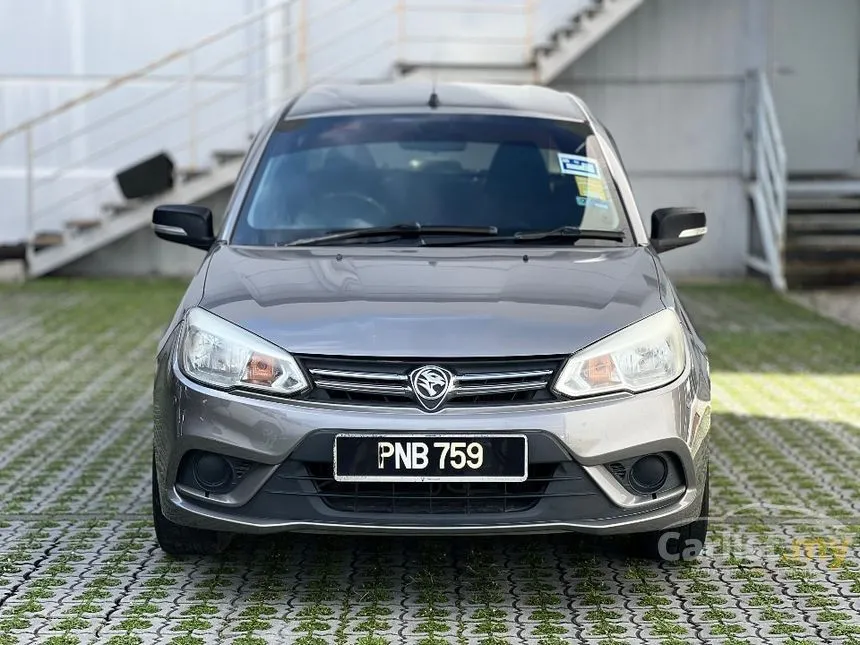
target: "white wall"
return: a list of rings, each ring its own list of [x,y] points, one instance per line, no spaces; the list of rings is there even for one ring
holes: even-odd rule
[[[852,173],[858,164],[858,118],[860,66],[860,0],[828,0],[811,10],[809,0],[779,0],[771,4],[771,49],[768,65],[775,103],[783,133],[791,173],[813,175]]]
[[[235,22],[263,0],[149,0],[140,3],[127,0],[0,0],[0,133],[103,84],[115,76],[135,69]],[[114,150],[113,145],[148,124],[185,111],[190,97],[179,91],[153,101],[148,106],[106,122],[110,115],[148,97],[153,97],[190,71],[183,65],[169,65],[142,82],[136,82],[38,127],[34,132],[34,147],[52,147],[38,156],[34,165],[36,177],[47,178],[59,168],[73,166],[74,170],[47,189],[43,183],[37,186],[35,209],[42,213],[36,226],[40,229],[56,229],[65,219],[94,217],[100,203],[119,199],[111,178],[118,169],[153,153],[172,139],[185,141],[190,124],[181,118],[171,125]],[[25,138],[18,136],[0,144],[0,243],[25,238]],[[240,109],[249,97],[241,87],[246,70],[240,65],[218,70],[199,83],[198,100],[237,84],[241,89],[221,104],[222,109]],[[210,61],[223,59],[254,35],[243,31],[205,52],[197,64],[202,68]],[[101,124],[97,129],[68,143],[58,143],[65,135],[93,124]],[[231,139],[235,132],[219,132],[210,142],[210,149]],[[195,125],[201,131],[218,116],[203,112]],[[171,150],[180,164],[192,162],[188,149]],[[104,178],[103,187],[78,194],[94,178]]]
[[[650,213],[659,206],[701,206],[710,218],[707,239],[695,246],[663,255],[666,268],[675,276],[743,274],[748,238],[747,208],[743,175],[744,75],[756,55],[749,43],[751,3],[759,0],[648,0],[561,76],[553,86],[579,94],[614,135],[632,182],[640,211],[650,228]]]

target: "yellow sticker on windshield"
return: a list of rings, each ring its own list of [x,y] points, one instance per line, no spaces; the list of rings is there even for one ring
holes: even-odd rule
[[[607,200],[605,186],[601,180],[589,177],[575,176],[574,178],[576,182],[579,194],[582,196],[595,198],[601,200]]]

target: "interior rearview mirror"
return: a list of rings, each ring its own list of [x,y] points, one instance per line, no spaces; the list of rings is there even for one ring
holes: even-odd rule
[[[655,210],[652,215],[651,238],[651,245],[658,254],[662,252],[696,243],[703,238],[707,230],[705,213],[695,208],[674,207]]]
[[[155,208],[152,219],[152,227],[156,236],[162,239],[206,250],[210,249],[214,242],[213,217],[210,209],[202,206],[194,205],[163,205]]]

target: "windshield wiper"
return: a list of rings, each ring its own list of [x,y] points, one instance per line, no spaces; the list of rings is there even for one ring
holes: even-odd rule
[[[304,246],[322,244],[344,240],[375,237],[420,237],[428,235],[476,236],[489,237],[498,235],[498,229],[493,226],[482,227],[458,226],[423,226],[419,223],[405,223],[389,226],[358,228],[335,232],[320,236],[296,240],[283,244],[283,246]]]
[[[517,232],[512,237],[516,240],[527,241],[563,237],[570,237],[580,239],[595,239],[615,241],[623,241],[625,232],[618,230],[584,229],[572,226],[563,226],[554,229],[543,231]]]
[[[615,230],[585,229],[573,226],[563,226],[554,229],[523,232],[518,232],[508,236],[495,237],[491,240],[475,239],[456,241],[444,244],[446,246],[479,244],[487,242],[522,242],[539,241],[557,238],[567,238],[574,241],[580,239],[592,239],[622,242],[625,236],[623,231]]]

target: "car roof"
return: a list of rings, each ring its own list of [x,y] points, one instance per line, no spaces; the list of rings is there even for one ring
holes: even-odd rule
[[[297,97],[284,111],[283,118],[290,119],[341,114],[422,112],[489,113],[585,121],[589,119],[572,95],[541,86],[470,83],[433,83],[429,81],[401,81],[384,83],[329,84],[312,86]],[[430,107],[430,98],[435,89],[439,107]]]

